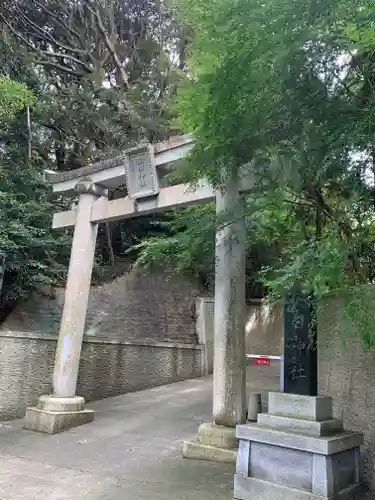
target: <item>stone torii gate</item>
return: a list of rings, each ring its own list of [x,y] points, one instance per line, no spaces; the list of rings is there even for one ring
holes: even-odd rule
[[[94,258],[98,223],[140,216],[177,207],[182,207],[216,200],[216,212],[220,217],[229,212],[236,213],[225,226],[217,229],[216,238],[214,367],[212,423],[200,427],[197,442],[184,443],[184,456],[211,457],[213,448],[223,449],[222,459],[232,461],[235,457],[235,426],[245,420],[245,396],[246,392],[244,320],[245,292],[245,232],[243,212],[244,193],[250,190],[254,183],[248,176],[239,176],[226,179],[222,188],[216,191],[204,180],[194,187],[187,184],[167,186],[165,176],[175,162],[186,156],[193,145],[193,136],[185,135],[154,145],[142,144],[125,152],[118,157],[72,171],[60,173],[46,171],[45,180],[52,185],[54,192],[68,196],[79,196],[77,206],[71,210],[54,214],[53,225],[54,229],[74,228],[74,232],[62,315],[53,374],[53,395],[40,395],[36,407],[27,408],[25,428],[39,432],[54,433],[92,421],[95,412],[84,408],[84,399],[76,394],[77,379]],[[120,199],[108,200],[108,190],[126,184],[129,195]]]

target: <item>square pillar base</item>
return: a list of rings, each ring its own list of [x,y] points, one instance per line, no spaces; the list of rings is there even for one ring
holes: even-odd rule
[[[37,406],[27,408],[25,418],[24,428],[32,431],[49,434],[55,434],[71,428],[92,422],[94,418],[94,411],[90,410],[84,409],[84,399],[77,396],[70,398],[59,398],[55,396],[41,396],[38,401]]]
[[[204,423],[199,427],[197,440],[191,441],[185,441],[183,444],[183,458],[229,463],[235,464],[237,456],[238,442],[235,428],[229,428],[222,426],[217,426],[211,423]]]
[[[270,498],[274,500],[350,500],[360,490],[359,471],[360,446],[363,442],[363,434],[343,430],[342,423],[332,417],[331,398],[303,396],[288,394],[277,395],[271,394],[269,408],[272,413],[267,415],[259,414],[257,423],[237,426],[236,436],[239,440],[239,445],[234,486],[234,500],[261,500]]]

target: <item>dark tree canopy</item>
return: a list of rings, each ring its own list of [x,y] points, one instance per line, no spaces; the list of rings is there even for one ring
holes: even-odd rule
[[[185,35],[163,2],[114,0],[99,1],[18,0],[1,2],[0,23],[2,30],[0,41],[0,142],[0,174],[3,180],[0,186],[0,211],[1,215],[0,248],[9,255],[2,302],[13,301],[42,283],[56,282],[63,283],[70,243],[70,233],[53,234],[50,229],[52,213],[72,202],[52,195],[43,183],[42,170],[70,170],[115,154],[144,138],[152,142],[161,140],[173,133],[170,123],[172,116],[169,103],[184,75],[184,57]],[[98,263],[114,263],[115,259],[124,256],[128,248],[145,234],[153,234],[159,230],[150,227],[151,217],[127,223],[113,223],[100,226],[97,257]],[[111,197],[124,196],[126,192],[124,186],[115,192],[109,193]]]

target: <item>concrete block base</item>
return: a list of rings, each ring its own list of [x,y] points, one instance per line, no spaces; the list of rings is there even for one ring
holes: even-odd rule
[[[242,476],[236,474],[234,480],[235,495],[234,500],[289,500],[320,500],[324,499],[333,500],[353,500],[354,498],[361,490],[360,485],[354,485],[341,491],[339,493],[329,497],[325,497],[309,492],[265,481],[260,479]]]
[[[337,419],[332,419],[321,421],[315,421],[299,419],[267,414],[258,414],[258,423],[263,426],[278,430],[282,430],[294,432],[301,432],[307,435],[316,436],[327,436],[335,434],[343,430],[343,425],[341,420]]]
[[[227,449],[215,447],[203,444],[196,441],[185,441],[183,444],[183,457],[189,459],[203,460],[207,461],[216,462],[230,463],[235,464],[237,456],[237,449]]]
[[[258,423],[237,426],[236,434],[239,442],[234,489],[234,500],[261,500],[265,499],[280,500],[338,500],[353,499],[353,495],[360,490],[359,477],[359,467],[360,447],[363,443],[363,434],[343,430],[342,423],[332,417],[331,398],[312,397],[287,394],[270,394],[270,415],[258,415]]]
[[[293,394],[283,393],[269,393],[269,414],[286,417],[315,421],[322,421],[332,419],[332,398],[325,396],[314,396],[316,397]]]
[[[71,428],[92,422],[94,418],[94,411],[90,410],[84,409],[84,399],[80,397],[64,398],[58,398],[54,396],[40,396],[36,407],[29,407],[26,411],[24,427],[25,429],[48,434],[55,434]]]
[[[218,426],[212,423],[202,423],[198,430],[198,436],[196,441],[185,441],[183,444],[183,457],[186,458],[210,461],[230,463],[236,464],[238,441],[236,437],[236,430],[233,428],[229,428],[222,426]]]

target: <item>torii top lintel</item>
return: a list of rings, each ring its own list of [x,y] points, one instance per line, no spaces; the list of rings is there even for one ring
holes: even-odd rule
[[[195,185],[183,184],[159,186],[163,171],[163,166],[169,166],[180,159],[186,157],[193,146],[194,140],[191,135],[183,135],[155,145],[141,144],[136,147],[126,151],[118,157],[72,171],[60,173],[50,172],[45,172],[45,180],[52,185],[54,192],[77,196],[76,186],[82,181],[88,180],[104,190],[128,184],[128,195],[122,198],[110,200],[105,196],[101,196],[93,203],[91,211],[90,222],[95,223],[106,222],[145,215],[174,208],[209,202],[216,198],[216,191],[204,178]],[[71,210],[55,213],[53,219],[52,228],[61,229],[75,226],[76,218],[76,212],[73,207]],[[246,193],[252,190],[255,184],[254,172],[250,163],[243,166],[239,188],[240,192]]]
[[[138,147],[124,151],[124,153],[113,158],[70,171],[62,172],[45,171],[44,176],[45,182],[52,185],[54,192],[68,195],[74,195],[74,190],[77,183],[85,178],[89,177],[93,183],[97,184],[105,188],[115,188],[125,183],[125,166],[127,159]],[[151,146],[156,167],[160,167],[167,164],[170,164],[186,156],[193,145],[193,136],[189,134],[181,136],[174,136],[163,142],[158,143]]]

